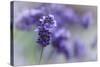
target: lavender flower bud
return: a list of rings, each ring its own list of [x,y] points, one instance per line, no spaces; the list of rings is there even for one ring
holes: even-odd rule
[[[54,19],[53,15],[49,15],[47,16],[43,16],[42,20],[41,18],[40,21],[38,24],[38,34],[39,38],[38,36],[38,41],[37,41],[42,47],[46,47],[50,42],[51,36],[53,29],[53,28],[57,27],[55,25],[56,23]]]
[[[50,40],[50,36],[51,32],[50,33],[48,29],[47,31],[44,27],[43,29],[39,29],[39,31],[38,36],[39,34],[38,41],[36,41],[44,47],[48,45]]]

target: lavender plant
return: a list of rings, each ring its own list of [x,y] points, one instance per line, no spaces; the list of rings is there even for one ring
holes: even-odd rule
[[[56,26],[56,21],[54,20],[54,16],[49,14],[50,15],[43,16],[38,23],[38,38],[37,42],[42,48],[40,58],[40,62],[41,60],[42,55],[43,51],[43,48],[50,44],[51,36],[53,31]]]

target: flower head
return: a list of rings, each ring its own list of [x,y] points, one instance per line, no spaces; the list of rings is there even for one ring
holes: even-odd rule
[[[52,15],[46,15],[48,16],[43,16],[41,20],[40,18],[40,22],[38,24],[38,34],[39,38],[38,36],[38,41],[37,41],[40,45],[44,47],[48,45],[50,42],[51,36],[53,29],[57,26],[55,25],[56,23],[54,19],[54,16]]]

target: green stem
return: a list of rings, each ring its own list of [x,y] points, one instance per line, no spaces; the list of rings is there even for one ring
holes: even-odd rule
[[[44,47],[42,47],[40,56],[39,65],[41,63],[43,52]]]

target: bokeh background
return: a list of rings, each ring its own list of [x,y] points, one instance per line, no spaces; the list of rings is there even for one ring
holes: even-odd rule
[[[13,21],[14,27],[14,31],[13,29],[14,37],[14,65],[28,65],[39,64],[41,49],[41,48],[36,42],[38,37],[37,32],[33,31],[36,29],[36,22],[32,22],[31,19],[29,18],[35,19],[35,14],[39,13],[43,13],[44,14],[46,10],[50,11],[51,14],[54,10],[61,11],[59,10],[65,11],[66,14],[65,8],[66,9],[68,10],[68,8],[74,9],[77,15],[78,13],[79,17],[78,19],[84,15],[84,13],[89,12],[90,12],[94,15],[91,16],[94,17],[90,20],[92,20],[92,24],[90,24],[89,28],[83,28],[85,27],[81,25],[81,22],[75,21],[75,23],[73,23],[69,24],[68,21],[62,19],[62,16],[59,15],[59,13],[53,13],[56,18],[57,16],[57,19],[55,19],[59,22],[59,26],[62,25],[59,29],[63,27],[65,29],[70,31],[70,40],[68,42],[72,43],[69,45],[73,44],[73,41],[77,38],[81,39],[84,43],[85,47],[85,51],[84,49],[86,55],[83,57],[79,59],[73,56],[69,59],[68,59],[61,53],[56,52],[55,48],[52,47],[51,44],[44,48],[41,64],[48,64],[61,63],[74,62],[91,61],[96,61],[97,59],[97,42],[96,38],[97,40],[97,7],[93,6],[83,5],[70,5],[58,4],[52,3],[54,4],[45,3],[27,2],[21,2],[15,1],[14,4],[14,23]],[[31,25],[23,27],[22,21],[23,22],[24,22],[22,17],[23,17],[25,16],[27,20],[29,20],[31,21],[28,21]],[[30,10],[37,10],[32,13],[27,11],[32,11]],[[69,50],[69,52],[71,48],[72,49],[75,47],[71,47]],[[31,14],[32,14],[32,17],[28,16]],[[84,50],[79,50],[82,51],[83,51]],[[26,10],[26,14],[25,12]],[[69,12],[71,12],[70,10]],[[56,32],[55,34],[57,34]],[[82,53],[84,52],[80,52]],[[73,21],[73,18],[72,19]]]

